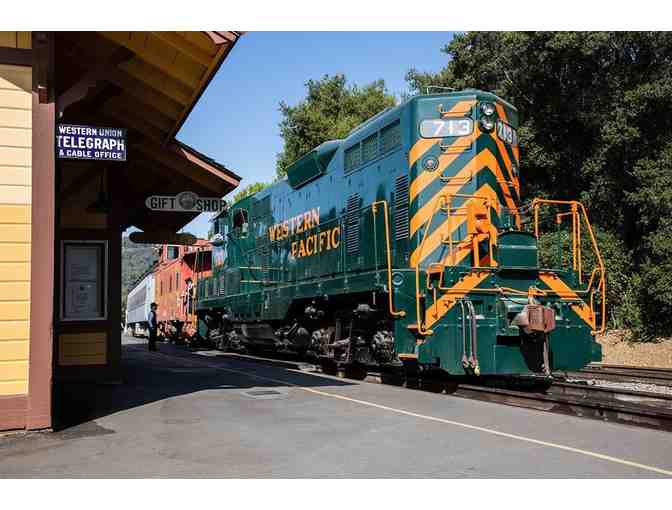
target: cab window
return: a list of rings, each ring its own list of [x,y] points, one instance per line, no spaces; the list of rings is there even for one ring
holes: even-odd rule
[[[248,233],[249,228],[248,217],[248,211],[244,209],[236,209],[233,213],[233,229],[238,237],[246,237]]]

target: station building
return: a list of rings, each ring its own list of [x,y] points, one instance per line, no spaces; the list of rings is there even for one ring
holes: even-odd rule
[[[0,431],[18,429],[48,429],[53,425],[53,387],[63,381],[112,382],[120,380],[121,348],[121,235],[130,225],[151,232],[175,232],[191,221],[198,213],[152,211],[144,205],[148,195],[174,195],[186,190],[202,196],[224,196],[240,184],[240,177],[222,165],[175,139],[176,133],[242,34],[238,32],[0,32]],[[77,136],[100,134],[95,144]]]

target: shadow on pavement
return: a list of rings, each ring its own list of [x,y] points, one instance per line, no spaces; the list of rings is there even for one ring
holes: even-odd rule
[[[356,383],[321,377],[257,363],[221,357],[204,358],[190,353],[188,349],[165,344],[159,344],[159,354],[148,353],[142,344],[122,345],[122,383],[112,385],[87,382],[57,382],[54,386],[54,412],[53,429],[57,432],[121,411],[172,397],[213,389],[230,390],[243,390],[249,388],[269,388],[288,385],[282,383],[246,376],[243,372],[290,382],[295,385],[314,387],[329,386],[350,386]],[[232,369],[243,373],[234,373],[221,369]]]

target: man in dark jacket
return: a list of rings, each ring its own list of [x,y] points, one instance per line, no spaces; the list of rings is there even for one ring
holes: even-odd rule
[[[156,311],[158,307],[156,303],[152,302],[150,305],[150,311],[147,320],[148,320],[149,334],[148,351],[156,351],[157,349],[156,345],[158,328],[158,324]]]

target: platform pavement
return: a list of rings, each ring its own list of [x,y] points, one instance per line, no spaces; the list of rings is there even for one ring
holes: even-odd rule
[[[672,436],[668,433],[375,384],[353,382],[225,356],[199,355],[184,348],[159,343],[159,353],[146,352],[143,341],[124,339],[123,384],[92,387],[88,393],[60,387],[61,429],[53,433],[0,437],[0,477],[359,477],[490,477],[581,477],[658,477],[672,475]]]

